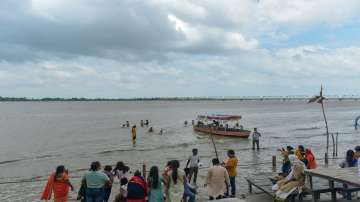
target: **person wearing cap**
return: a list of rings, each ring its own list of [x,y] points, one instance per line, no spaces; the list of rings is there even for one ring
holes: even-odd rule
[[[258,152],[260,148],[259,147],[259,139],[261,136],[261,135],[257,130],[257,128],[254,128],[254,131],[252,133],[252,149],[255,150],[255,145],[256,143],[257,148]]]

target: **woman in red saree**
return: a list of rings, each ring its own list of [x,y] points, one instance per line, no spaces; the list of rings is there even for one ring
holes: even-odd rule
[[[307,168],[310,169],[315,169],[317,166],[316,160],[314,155],[312,151],[310,149],[306,149],[305,152],[305,157],[307,161]]]
[[[46,186],[44,188],[41,198],[41,200],[51,200],[52,194],[53,192],[54,194],[54,202],[67,202],[68,200],[69,189],[70,187],[73,191],[73,187],[69,180],[69,177],[68,172],[63,165],[61,165],[56,168],[56,171],[52,173],[48,179]]]

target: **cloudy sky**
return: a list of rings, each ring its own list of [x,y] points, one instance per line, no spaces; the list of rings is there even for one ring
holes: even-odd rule
[[[318,91],[320,84],[324,84],[326,93],[331,95],[360,94],[360,0],[227,0],[223,1],[205,0],[33,0],[0,0],[0,96],[55,97],[109,97],[202,96],[289,95],[312,95]]]

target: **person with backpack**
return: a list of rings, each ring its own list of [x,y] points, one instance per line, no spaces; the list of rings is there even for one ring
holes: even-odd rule
[[[138,171],[135,171],[134,175],[129,181],[127,187],[127,202],[146,202],[147,192],[148,194],[148,189],[147,184],[144,179],[141,175],[141,172],[137,170]]]

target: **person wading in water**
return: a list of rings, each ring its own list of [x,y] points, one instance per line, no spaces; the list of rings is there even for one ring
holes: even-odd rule
[[[257,128],[254,128],[254,130],[252,134],[252,149],[255,150],[255,143],[257,147],[258,152],[260,150],[259,145],[259,140],[261,136],[261,135],[257,130]]]
[[[134,125],[131,130],[133,144],[137,143],[136,142],[137,131],[136,130],[136,125]]]

